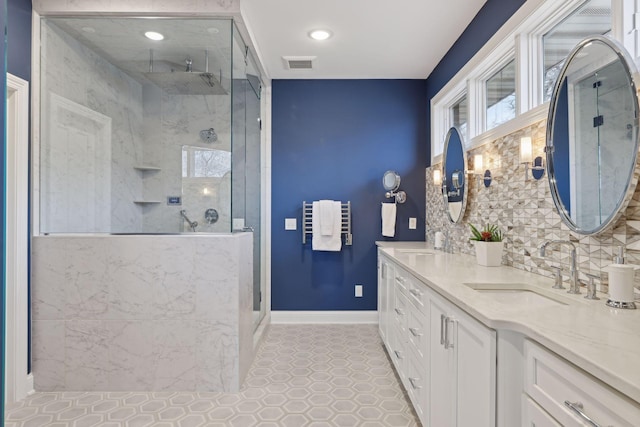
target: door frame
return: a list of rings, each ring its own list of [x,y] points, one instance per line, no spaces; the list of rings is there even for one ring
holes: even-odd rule
[[[6,136],[6,193],[5,197],[6,215],[5,235],[6,239],[6,267],[5,271],[6,291],[6,320],[5,397],[6,402],[14,402],[20,400],[33,391],[33,379],[28,370],[28,308],[29,208],[28,204],[29,192],[29,82],[7,73],[6,77],[7,93],[6,105],[7,109]]]

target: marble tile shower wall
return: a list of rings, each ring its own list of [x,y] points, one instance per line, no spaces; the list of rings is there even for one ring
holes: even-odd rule
[[[485,163],[495,177],[488,188],[474,176],[468,175],[469,186],[467,208],[461,223],[453,224],[448,221],[440,189],[434,185],[432,175],[433,167],[441,168],[441,163],[426,169],[426,209],[427,241],[433,241],[432,231],[448,231],[455,252],[474,254],[474,248],[470,241],[469,224],[481,225],[488,223],[497,224],[505,233],[505,249],[503,264],[549,277],[553,276],[552,267],[561,266],[567,278],[570,263],[569,252],[564,248],[548,251],[545,259],[538,256],[538,248],[544,241],[552,239],[570,240],[577,246],[579,267],[582,279],[586,279],[584,273],[599,275],[598,288],[607,291],[608,276],[602,269],[610,264],[618,246],[629,246],[626,254],[628,263],[640,264],[640,251],[630,250],[640,243],[640,189],[636,191],[627,209],[615,225],[597,236],[583,236],[569,230],[562,222],[555,209],[546,175],[539,181],[533,180],[525,181],[525,167],[519,163],[519,143],[522,136],[528,135],[532,136],[534,156],[544,154],[546,119],[519,131],[467,152],[467,164],[471,165],[474,154],[483,154]],[[636,275],[636,288],[640,288],[640,275]]]
[[[160,171],[142,173],[144,197],[148,199],[164,201],[167,196],[182,196],[182,206],[168,206],[164,203],[145,207],[143,232],[174,232],[191,231],[185,228],[186,223],[180,216],[179,211],[184,209],[191,220],[198,222],[197,232],[229,232],[231,221],[231,185],[230,172],[219,178],[188,178],[182,176],[182,145],[211,149],[231,151],[231,95],[169,95],[151,84],[145,84],[143,94],[144,126],[145,132],[144,159],[146,164],[159,167]],[[200,140],[200,130],[214,128],[219,139],[211,144]],[[215,208],[219,214],[219,220],[213,224],[207,224],[204,215],[207,208]]]
[[[110,230],[102,231],[125,232],[177,232],[188,231],[178,211],[186,209],[192,219],[199,223],[198,232],[229,232],[231,223],[231,181],[229,175],[205,181],[199,178],[195,186],[190,182],[183,182],[181,146],[185,145],[231,151],[231,95],[168,95],[152,84],[142,84],[70,36],[51,22],[43,25],[43,85],[47,93],[54,93],[111,118],[111,213]],[[204,143],[199,136],[200,130],[214,128],[219,138],[215,143]],[[204,213],[207,208],[215,208],[220,216],[218,222],[210,225],[205,221]],[[183,206],[166,206],[166,196],[183,196]],[[140,171],[133,168],[140,165],[158,166],[159,171]],[[134,203],[135,200],[156,200],[162,203],[142,205]],[[42,105],[49,105],[46,94]],[[79,222],[89,222],[76,217]]]
[[[128,75],[48,21],[42,28],[42,84],[47,92],[43,92],[42,106],[50,106],[48,94],[54,93],[106,116],[111,118],[111,230],[125,232],[139,231],[142,225],[142,218],[140,210],[133,202],[142,192],[142,183],[132,166],[142,162],[143,146],[142,117],[142,86]],[[74,212],[76,222],[83,222],[83,212]]]

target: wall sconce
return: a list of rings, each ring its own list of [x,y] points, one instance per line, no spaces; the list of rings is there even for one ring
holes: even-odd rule
[[[433,181],[435,186],[440,186],[442,183],[442,177],[441,170],[438,168],[434,169],[433,170]]]
[[[489,187],[491,185],[492,179],[491,171],[488,169],[484,170],[483,159],[483,155],[481,154],[474,155],[473,170],[473,174],[477,176],[478,180],[482,179],[485,187]]]
[[[541,179],[544,175],[544,170],[543,161],[541,155],[533,158],[532,147],[532,141],[530,136],[521,137],[520,146],[520,163],[525,164],[525,181],[529,181],[529,170],[531,169],[533,178],[537,180]]]

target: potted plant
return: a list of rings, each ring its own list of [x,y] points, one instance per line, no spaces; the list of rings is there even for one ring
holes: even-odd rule
[[[502,262],[502,254],[504,245],[502,232],[497,225],[486,224],[482,230],[480,230],[472,224],[470,224],[472,234],[471,241],[474,241],[477,263],[484,266],[500,266]]]

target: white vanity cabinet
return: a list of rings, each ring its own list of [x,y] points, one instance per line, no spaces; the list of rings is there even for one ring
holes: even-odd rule
[[[435,427],[444,426],[495,426],[496,366],[496,340],[495,331],[489,329],[437,294],[415,277],[386,257],[380,255],[379,272],[380,333],[400,378],[423,425]]]

